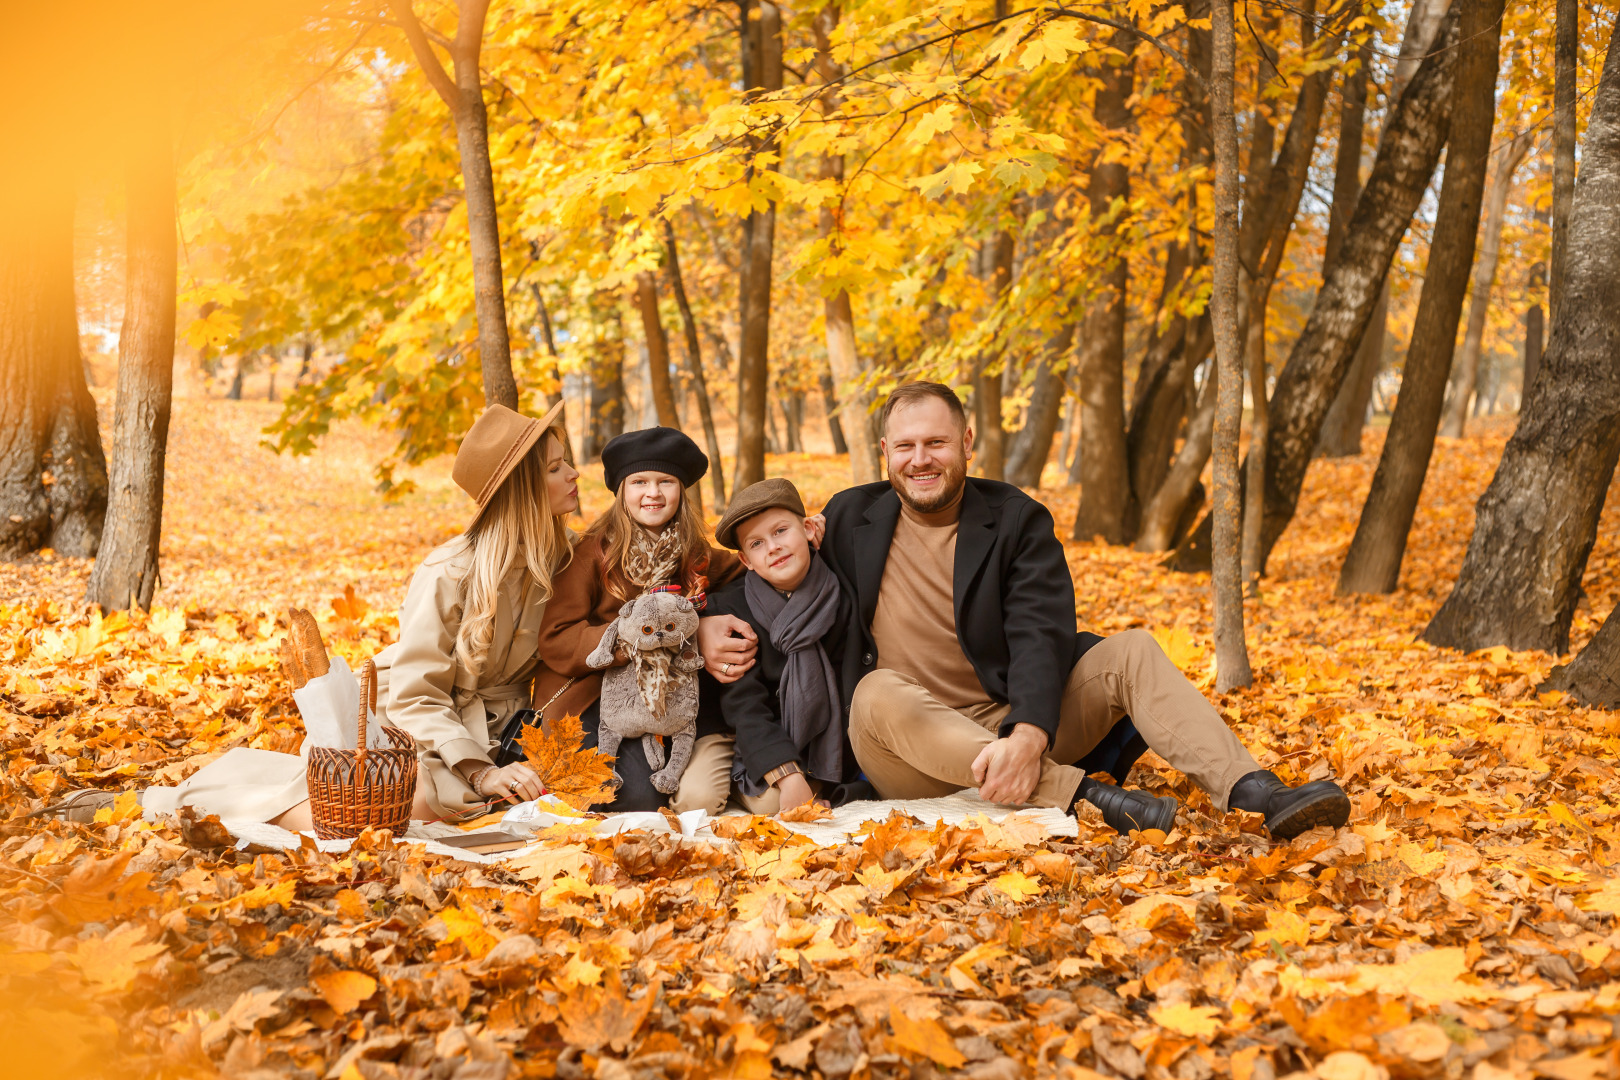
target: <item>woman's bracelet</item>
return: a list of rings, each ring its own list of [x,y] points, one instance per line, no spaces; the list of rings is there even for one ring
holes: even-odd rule
[[[483,780],[487,775],[496,770],[497,766],[489,765],[476,771],[469,780],[470,785],[477,796],[482,799],[488,799],[488,794],[483,788]]]

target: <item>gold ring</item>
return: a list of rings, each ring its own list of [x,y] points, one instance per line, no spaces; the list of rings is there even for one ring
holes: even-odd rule
[[[722,673],[729,674],[731,666],[729,662],[723,662],[721,665]]]

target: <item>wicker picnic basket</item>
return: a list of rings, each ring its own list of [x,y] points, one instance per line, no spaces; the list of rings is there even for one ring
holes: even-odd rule
[[[367,828],[387,829],[402,837],[408,827],[417,781],[417,753],[414,739],[400,728],[385,725],[383,730],[392,747],[388,749],[367,749],[367,716],[376,704],[376,667],[369,658],[362,667],[356,750],[312,747],[306,767],[311,812],[317,836],[322,839],[346,839],[356,837]]]

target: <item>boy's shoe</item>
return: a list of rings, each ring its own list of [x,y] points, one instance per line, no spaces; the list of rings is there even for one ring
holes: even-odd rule
[[[1348,822],[1351,808],[1348,797],[1341,787],[1331,780],[1321,780],[1290,788],[1269,770],[1259,770],[1247,774],[1237,781],[1228,798],[1228,807],[1264,814],[1268,830],[1274,838],[1290,839],[1317,826],[1342,827]]]
[[[1088,777],[1081,781],[1077,796],[1097,807],[1101,812],[1105,823],[1125,836],[1132,830],[1158,829],[1168,834],[1174,827],[1179,804],[1173,797],[1153,797],[1141,791],[1098,782]]]

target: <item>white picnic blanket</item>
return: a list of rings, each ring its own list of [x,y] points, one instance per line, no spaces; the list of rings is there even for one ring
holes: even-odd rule
[[[1047,836],[1075,836],[1078,831],[1074,817],[1057,808],[1013,808],[980,800],[976,789],[969,789],[937,799],[868,801],[849,803],[832,811],[832,818],[813,823],[781,822],[785,829],[807,836],[821,846],[836,846],[868,832],[868,826],[885,821],[897,811],[930,826],[940,821],[952,826],[980,815],[996,823],[1018,813],[1020,820],[1040,827]],[[709,827],[710,815],[700,809],[678,816],[678,830],[660,813],[625,813],[584,821],[569,813],[552,813],[550,799],[520,804],[508,811],[498,828],[519,834],[572,820],[591,827],[598,836],[635,830],[675,834],[700,842],[720,842]],[[458,835],[463,831],[447,823],[412,823],[405,840],[423,843],[427,851],[471,862],[496,864],[531,852],[537,845],[503,852],[480,855],[436,842],[436,838]],[[238,840],[239,849],[257,845],[268,848],[293,849],[300,846],[303,836],[263,822],[224,819],[223,824]],[[346,851],[352,841],[314,841],[322,851],[335,852]],[[743,813],[728,809],[726,816]]]

